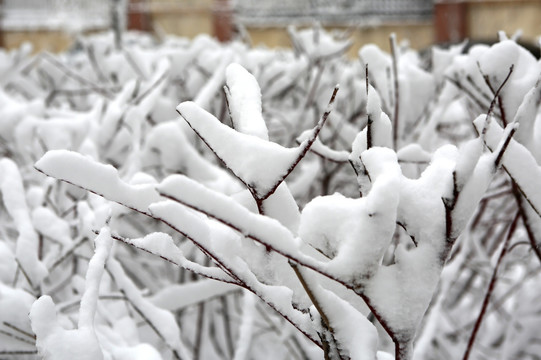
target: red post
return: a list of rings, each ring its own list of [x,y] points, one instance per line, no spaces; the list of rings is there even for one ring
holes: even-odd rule
[[[128,29],[132,30],[147,31],[152,31],[152,27],[151,18],[149,13],[149,9],[147,0],[129,0],[128,7]]]
[[[468,36],[467,19],[468,8],[467,7],[467,3],[459,1],[441,1],[435,3],[434,8],[435,41],[438,43],[445,42],[459,42],[463,40]]]
[[[232,18],[232,9],[229,0],[214,0],[214,3],[212,11],[213,19],[213,28],[214,36],[216,36],[219,41],[224,42],[231,41],[233,33]]]

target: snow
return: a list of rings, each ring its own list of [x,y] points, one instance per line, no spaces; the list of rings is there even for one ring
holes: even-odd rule
[[[222,86],[224,82],[225,72],[226,67],[230,64],[234,56],[233,52],[229,51],[224,52],[226,53],[220,55],[221,59],[218,65],[217,71],[213,71],[212,74],[213,74],[211,78],[206,84],[199,92],[193,101],[204,109],[208,109],[212,100],[214,96]]]
[[[9,248],[7,244],[3,242],[0,242],[0,283],[10,283],[14,278],[17,266],[16,260],[13,251]]]
[[[0,154],[11,158],[0,160],[0,190],[4,212],[0,212],[0,309],[0,343],[11,349],[22,345],[6,322],[37,336],[38,358],[192,358],[198,326],[191,324],[198,316],[196,305],[204,304],[200,357],[272,358],[278,355],[321,358],[322,339],[329,339],[328,320],[336,339],[332,344],[344,359],[389,359],[393,339],[411,354],[427,309],[431,312],[419,345],[423,354],[433,354],[437,346],[453,355],[465,344],[448,338],[466,327],[482,299],[477,293],[457,291],[471,283],[476,290],[484,288],[484,278],[474,275],[489,273],[499,251],[494,245],[516,207],[508,174],[496,171],[496,158],[507,139],[509,144],[502,158],[504,167],[517,182],[522,197],[540,211],[539,187],[541,148],[538,104],[540,63],[513,42],[505,39],[494,46],[474,46],[468,54],[461,54],[461,46],[433,52],[433,68],[427,72],[419,54],[403,45],[397,47],[400,96],[399,146],[393,146],[390,115],[395,104],[391,56],[371,44],[360,50],[361,62],[351,62],[341,56],[347,43],[320,29],[292,30],[296,51],[258,49],[236,42],[224,45],[204,35],[192,40],[167,38],[160,44],[129,34],[123,52],[113,49],[110,35],[82,39],[83,50],[57,55],[31,55],[26,48],[0,54]],[[535,310],[538,261],[524,239],[528,223],[536,235],[540,224],[534,211],[527,205],[506,261],[493,297],[505,300],[499,305],[511,318],[490,310],[478,344],[499,344],[508,358],[516,358],[518,349],[528,347],[536,319],[524,319]],[[480,133],[486,124],[487,133],[475,139],[470,118],[487,110],[493,95],[482,74],[497,88],[514,64],[514,70],[500,97],[509,126],[502,130],[502,112],[498,103],[488,124],[484,114],[474,122]],[[342,85],[335,104],[327,105],[330,91],[338,80]],[[375,312],[383,327],[374,327],[366,317]],[[324,127],[321,114],[335,107]],[[51,179],[34,170],[31,164],[52,148],[35,166]],[[103,228],[93,246],[94,231]],[[111,238],[130,246],[115,246]],[[466,227],[475,213],[475,226]],[[258,298],[271,307],[260,306]]]
[[[459,191],[469,179],[471,177],[474,170],[483,152],[483,146],[481,138],[476,138],[465,143],[460,147],[455,170],[456,176],[456,181]]]
[[[245,236],[252,236],[260,240],[266,245],[271,246],[278,251],[286,253],[296,253],[298,247],[298,243],[290,232],[277,221],[251,212],[223,194],[217,193],[186,177],[178,175],[167,177],[158,187],[158,192],[165,197],[171,198],[180,203],[219,220],[219,221],[230,225],[238,230]]]
[[[302,198],[302,195],[306,195],[310,189],[310,185],[317,177],[321,172],[321,166],[318,160],[307,160],[302,161],[300,165],[296,170],[296,176],[291,179],[287,182],[289,190],[295,198]]]
[[[367,101],[367,113],[373,123],[371,130],[372,146],[392,147],[392,138],[391,123],[388,115],[382,112],[380,98],[378,94],[372,86],[369,86]]]
[[[4,309],[0,313],[0,322],[3,324],[11,324],[25,331],[30,331],[30,324],[28,318],[29,311],[35,299],[35,297],[23,289],[15,288],[7,285],[3,282],[0,282],[0,309]],[[7,338],[0,337],[1,341],[10,342],[5,339]]]
[[[408,144],[397,151],[397,156],[399,161],[404,162],[421,163],[425,163],[430,161],[431,155],[418,144]]]
[[[38,233],[53,239],[65,247],[71,245],[71,237],[69,225],[67,222],[57,216],[51,209],[43,207],[36,207],[31,213],[32,224]]]
[[[227,67],[226,72],[227,86],[229,90],[229,105],[233,127],[241,133],[256,136],[263,140],[268,140],[268,131],[262,115],[261,92],[256,79],[245,69],[239,64],[233,63]]]
[[[522,145],[513,139],[511,139],[507,148],[502,157],[502,164],[517,184],[520,190],[537,213],[541,215],[541,194],[539,190],[537,179],[541,177],[541,168],[537,163],[535,159],[529,151]],[[485,138],[485,142],[492,151],[496,150],[505,130],[493,121],[488,125]],[[484,125],[485,116],[480,116],[474,122],[476,127],[480,132]]]
[[[131,186],[121,180],[117,170],[112,166],[99,163],[85,156],[75,152],[63,150],[57,150],[46,153],[35,165],[36,169],[48,175],[78,186],[84,189],[89,190],[101,196],[124,205],[142,213],[146,213],[149,205],[154,202],[160,199],[152,184],[135,185]]]
[[[254,189],[259,196],[265,196],[273,189],[279,179],[287,174],[300,154],[300,148],[285,148],[275,143],[265,141],[257,137],[238,132],[224,125],[211,114],[205,111],[192,102],[184,102],[176,108],[181,115],[195,131],[234,174],[246,184]]]
[[[171,311],[176,311],[216,297],[223,296],[239,289],[237,285],[230,284],[210,279],[206,280],[201,280],[184,284],[175,284],[165,287],[155,294],[150,297],[149,301],[160,308]]]
[[[237,182],[232,179],[230,175],[201,155],[189,141],[187,137],[177,121],[169,121],[157,125],[148,132],[145,137],[145,143],[142,155],[142,167],[159,166],[172,172],[180,172],[188,175],[192,178],[216,190],[226,193],[233,193],[239,191],[241,188]]]
[[[112,244],[112,239],[108,230],[104,227],[95,240],[96,246],[95,254],[90,260],[86,276],[85,289],[81,301],[78,323],[78,328],[70,330],[64,328],[59,324],[54,303],[50,296],[44,295],[34,302],[30,310],[30,318],[33,331],[36,335],[36,344],[39,353],[45,359],[104,359],[94,328],[94,319],[97,311],[98,293],[105,266]]]
[[[169,234],[155,232],[147,235],[143,238],[125,240],[134,246],[144,249],[154,254],[165,257],[172,260],[174,262],[179,262],[182,254],[179,248],[174,244],[173,240]]]
[[[32,325],[32,329],[36,336],[36,346],[40,355],[46,360],[66,360],[70,359],[93,360],[105,359],[97,339],[96,335],[91,327],[85,327],[80,329],[66,330],[58,323],[55,306],[50,296],[44,295],[34,302],[29,315]]]
[[[337,256],[328,265],[329,270],[340,277],[354,283],[363,281],[366,277],[370,277],[376,269],[392,239],[396,220],[399,197],[398,186],[400,182],[400,170],[395,153],[388,148],[372,148],[363,153],[362,157],[372,181],[372,187],[367,196],[361,199],[345,199],[346,204],[351,203],[343,208],[345,213],[340,216],[343,228],[340,233],[342,243]],[[334,205],[327,208],[332,209]]]
[[[364,65],[368,65],[370,82],[375,84],[381,97],[383,97],[382,102],[388,105],[391,105],[390,86],[390,82],[387,75],[391,68],[391,63],[392,61],[390,55],[384,52],[375,45],[371,44],[367,44],[359,50],[359,57]]]
[[[330,148],[321,142],[318,136],[311,147],[310,150],[315,153],[324,158],[336,162],[344,162],[348,161],[349,152],[344,150],[335,150]],[[307,130],[297,137],[296,142],[300,143],[309,139],[312,134],[312,130]]]
[[[242,306],[243,310],[242,317],[242,321],[239,329],[240,333],[237,342],[236,350],[233,359],[236,360],[243,360],[247,358],[251,344],[253,335],[254,334],[253,327],[254,327],[256,308],[255,310],[256,303],[256,299],[254,295],[247,291],[243,291],[243,301]]]
[[[373,324],[362,314],[357,311],[350,303],[342,299],[332,292],[325,289],[318,284],[312,288],[314,294],[327,317],[340,345],[344,346],[341,350],[349,353],[351,360],[373,360],[377,349],[378,341],[378,336],[377,331]]]
[[[115,349],[113,353],[114,359],[121,360],[162,360],[161,356],[157,350],[148,344],[142,343],[132,347],[124,347]]]
[[[525,146],[532,152],[532,143],[534,140],[534,131],[537,109],[537,99],[539,99],[539,79],[534,87],[528,91],[518,109],[513,122],[520,124],[514,136],[514,139]]]
[[[107,263],[108,269],[116,284],[130,301],[138,310],[152,329],[159,332],[159,336],[165,343],[172,350],[181,358],[189,358],[188,352],[181,340],[181,333],[172,313],[159,308],[143,297],[135,285],[126,275],[122,267],[118,261],[111,257]]]
[[[313,61],[316,61],[334,56],[340,55],[346,51],[351,45],[350,40],[339,40],[335,39],[326,31],[321,28],[321,26],[316,26],[298,31],[295,27],[291,26],[287,28],[293,41],[296,46]]]
[[[284,226],[294,234],[296,234],[298,230],[300,219],[300,212],[296,202],[286,183],[282,182],[273,194],[263,201],[263,205],[262,208],[265,215],[277,220]]]
[[[113,241],[109,229],[103,227],[95,240],[95,253],[89,262],[85,280],[85,290],[81,299],[80,309],[78,323],[79,330],[86,328],[93,329],[94,325],[94,319],[96,312],[98,299],[98,295],[101,279],[105,270],[105,265],[109,256],[113,243]]]
[[[31,215],[27,206],[25,196],[25,192],[22,177],[15,162],[7,158],[0,159],[0,190],[5,208],[13,220],[18,233],[15,255],[17,260],[27,276],[32,288],[38,287],[42,279],[46,277],[48,272],[44,265],[38,258],[38,236],[32,224]]]

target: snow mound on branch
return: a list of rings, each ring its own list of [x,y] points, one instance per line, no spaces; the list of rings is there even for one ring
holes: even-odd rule
[[[268,141],[268,133],[266,125],[262,115],[261,92],[257,79],[239,64],[233,63],[226,68],[226,79],[229,92],[229,105],[234,128],[238,131],[242,133],[255,136]]]
[[[277,181],[281,176],[285,175],[298,157],[300,152],[300,148],[285,148],[275,143],[263,140],[255,136],[241,133],[234,130],[223,124],[211,114],[207,112],[192,102],[185,102],[176,107],[180,114],[223,162],[234,173],[251,188],[257,190],[258,194],[263,195],[276,186]]]
[[[44,360],[70,360],[74,359],[89,360],[97,360],[104,359],[99,342],[92,328],[86,327],[79,329],[66,330],[59,325],[56,312],[55,306],[50,296],[43,296],[34,302],[30,311],[30,317],[32,324],[32,329],[36,336],[36,344],[39,354],[43,356]]]

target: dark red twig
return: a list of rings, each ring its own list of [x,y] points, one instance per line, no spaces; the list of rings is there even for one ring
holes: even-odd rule
[[[520,217],[520,212],[517,212],[514,219],[509,228],[508,234],[505,240],[500,254],[493,272],[486,295],[485,296],[481,309],[468,343],[466,350],[462,359],[467,360],[469,357],[474,344],[475,340],[488,306],[490,298],[495,287],[497,280],[497,274],[502,261],[506,254],[508,250],[510,241],[516,229],[516,226]]]

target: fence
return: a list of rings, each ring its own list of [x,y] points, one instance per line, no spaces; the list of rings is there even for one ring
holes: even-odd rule
[[[358,24],[376,22],[386,22],[410,20],[430,20],[433,13],[433,0],[298,0],[294,1],[288,0],[233,0],[233,4],[236,18],[240,22],[249,25],[272,25],[310,22],[315,20],[325,23],[342,23]]]
[[[109,16],[110,0],[93,0],[91,1],[83,0],[0,0],[1,18],[1,26],[3,30],[18,31],[55,30],[79,31],[107,27],[110,21]]]

